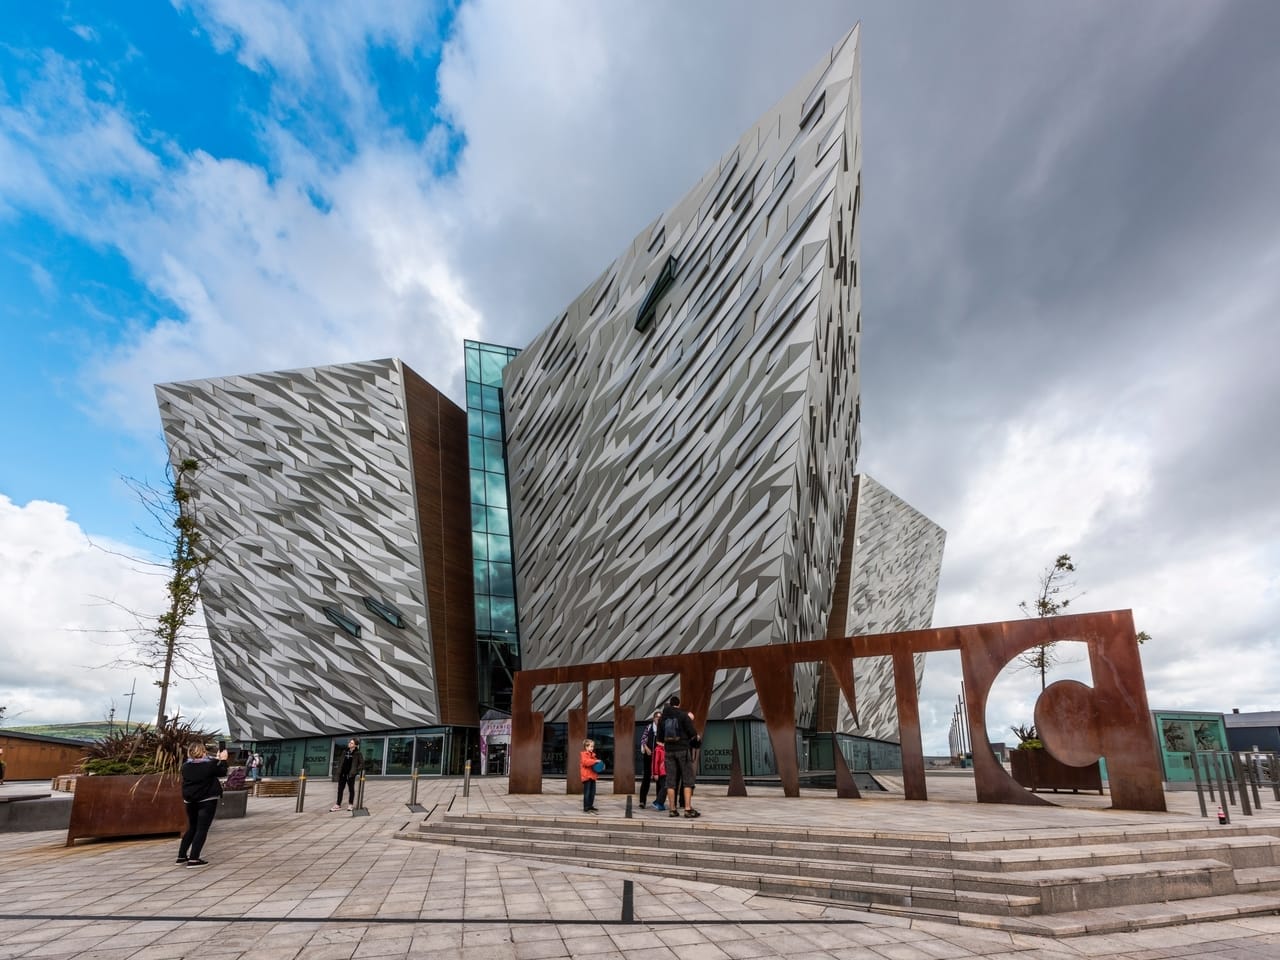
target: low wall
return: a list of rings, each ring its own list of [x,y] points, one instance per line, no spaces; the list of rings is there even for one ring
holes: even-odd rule
[[[66,830],[69,824],[73,798],[69,795],[57,796],[42,796],[27,798],[13,798],[0,800],[0,833],[17,832],[31,832],[49,830]]]

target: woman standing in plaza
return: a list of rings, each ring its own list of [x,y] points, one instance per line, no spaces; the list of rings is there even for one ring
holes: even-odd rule
[[[187,749],[188,758],[181,766],[182,792],[188,820],[188,827],[181,839],[176,863],[192,868],[206,865],[207,861],[201,859],[202,850],[222,792],[220,778],[226,775],[228,754],[225,749],[219,751],[216,759],[209,757],[203,742],[192,742]]]

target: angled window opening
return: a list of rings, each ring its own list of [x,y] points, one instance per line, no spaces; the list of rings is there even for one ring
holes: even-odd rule
[[[656,316],[658,302],[673,284],[678,268],[678,263],[675,255],[669,255],[666,260],[657,277],[641,304],[636,316],[635,329],[641,332],[646,331],[651,325]]]
[[[407,627],[407,621],[402,612],[393,605],[383,600],[366,595],[363,599],[364,606],[373,614],[395,627],[402,629]]]
[[[326,618],[345,633],[354,638],[360,638],[362,630],[361,625],[356,621],[339,610],[331,606],[324,606],[320,609]]]

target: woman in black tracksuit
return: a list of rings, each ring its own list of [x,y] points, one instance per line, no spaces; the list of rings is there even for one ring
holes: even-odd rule
[[[188,745],[188,758],[181,766],[182,790],[188,821],[188,828],[182,837],[176,862],[191,868],[205,866],[207,862],[199,857],[216,811],[218,799],[223,792],[219,778],[227,774],[227,750],[220,751],[216,759],[209,757],[205,745],[199,741]]]

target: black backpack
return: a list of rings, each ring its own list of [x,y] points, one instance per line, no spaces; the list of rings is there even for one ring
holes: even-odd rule
[[[663,739],[667,742],[685,739],[684,736],[680,719],[678,715],[674,715],[664,718],[662,725]]]

